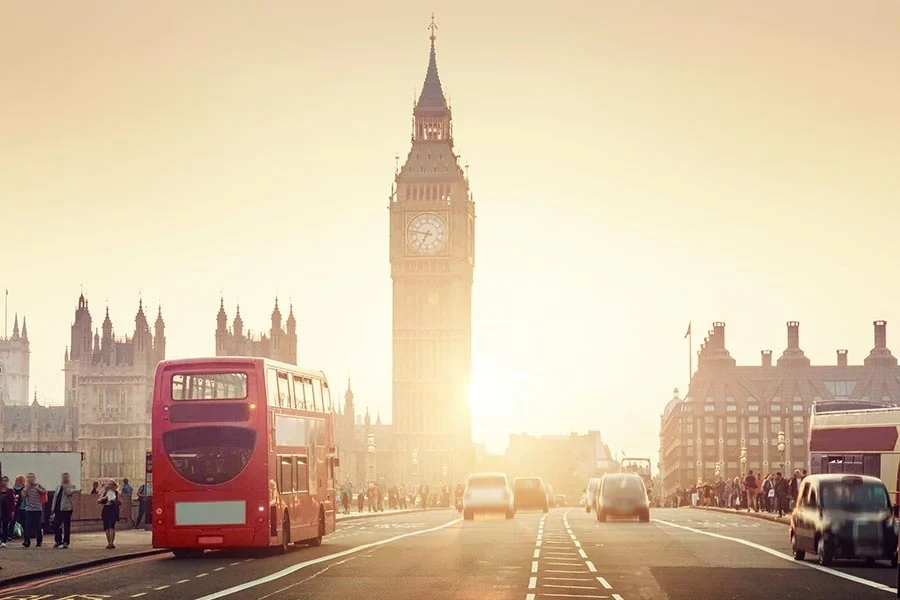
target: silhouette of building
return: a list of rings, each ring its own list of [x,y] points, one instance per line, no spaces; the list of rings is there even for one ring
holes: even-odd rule
[[[29,393],[30,351],[30,343],[28,338],[26,318],[23,316],[21,333],[19,327],[18,315],[16,313],[11,337],[0,337],[0,403],[7,405],[14,405],[27,406]]]
[[[553,487],[555,493],[566,494],[570,503],[578,502],[580,491],[585,488],[589,479],[615,470],[617,466],[607,444],[603,442],[600,431],[589,431],[583,435],[578,434],[538,436],[524,434],[514,434],[510,435],[506,456],[506,467],[504,471],[511,477],[538,476]]]
[[[471,293],[473,280],[475,207],[466,175],[454,150],[451,109],[446,100],[437,71],[434,30],[432,26],[430,55],[423,88],[413,111],[412,144],[408,156],[396,175],[390,199],[390,258],[393,283],[393,378],[392,409],[398,475],[404,482],[425,482],[462,481],[474,465],[468,392],[471,368]]]
[[[340,465],[338,479],[341,484],[349,482],[356,486],[375,481],[383,481],[390,485],[403,483],[395,478],[395,452],[393,448],[393,431],[391,425],[383,423],[379,413],[374,424],[367,407],[364,416],[356,414],[355,397],[348,379],[343,408],[338,406],[335,416],[335,435]]]
[[[65,354],[65,406],[70,408],[77,440],[77,449],[85,455],[82,470],[83,480],[128,477],[135,481],[142,481],[145,471],[145,454],[151,446],[151,408],[153,381],[156,365],[165,358],[165,327],[160,308],[152,332],[140,300],[132,337],[116,338],[108,309],[100,330],[94,330],[87,300],[82,293],[79,299],[74,322],[71,328],[71,343]]]
[[[900,367],[886,344],[886,321],[874,321],[874,346],[861,365],[849,365],[847,350],[838,350],[835,365],[812,365],[799,344],[799,322],[787,322],[787,348],[773,365],[771,350],[763,350],[760,366],[738,366],[725,347],[725,323],[716,322],[700,349],[698,369],[692,377],[687,395],[680,399],[677,389],[661,415],[660,443],[661,469],[665,493],[670,495],[679,487],[690,488],[700,480],[707,482],[719,477],[732,478],[750,470],[766,473],[808,467],[809,416],[814,402],[828,403],[831,407],[892,406],[900,402]],[[779,432],[784,434],[784,456],[778,451]],[[746,460],[742,462],[742,450],[746,451]]]
[[[271,317],[271,326],[268,335],[264,334],[256,337],[249,330],[245,331],[238,304],[231,330],[227,326],[227,317],[224,307],[224,300],[220,300],[220,308],[217,316],[216,343],[216,356],[238,356],[261,357],[297,365],[297,342],[296,323],[291,304],[285,326],[282,326],[282,316],[277,297]]]

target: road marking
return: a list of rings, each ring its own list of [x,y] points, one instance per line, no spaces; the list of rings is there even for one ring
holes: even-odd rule
[[[176,582],[178,584],[182,584],[187,582],[191,580],[189,579],[183,579]]]
[[[169,585],[164,585],[152,589],[155,591],[160,591],[166,589],[170,587]]]
[[[208,573],[202,573],[197,575],[196,574],[195,578],[200,578],[204,577],[208,575]]]
[[[585,553],[583,549],[579,549],[579,554],[581,558],[586,559],[588,558],[587,554]]]
[[[581,548],[582,547],[581,543],[577,540],[574,540],[574,544],[577,548]]]
[[[138,598],[146,595],[147,593],[148,592],[144,592],[140,593],[130,596],[130,598]]]
[[[544,572],[549,573],[559,573],[580,574],[584,574],[588,572],[584,571],[564,570],[553,570],[549,569]]]
[[[229,566],[236,566],[242,563],[240,562],[242,561],[238,561],[236,562],[230,563]]]
[[[538,569],[538,561],[532,561],[532,565],[531,570],[532,573],[537,573]]]
[[[220,567],[212,570],[214,571],[212,572],[217,572],[221,571],[225,569],[225,567]]]
[[[671,527],[686,530],[694,533],[737,543],[753,548],[794,564],[800,565],[853,582],[886,592],[897,593],[897,588],[859,577],[830,568],[804,561],[797,561],[791,556],[763,545],[741,539],[701,530],[662,520],[654,519],[658,523]]]
[[[573,557],[577,554],[574,552],[547,552],[546,551],[545,556],[570,557]]]
[[[545,584],[542,586],[546,588],[567,589],[576,589],[593,590],[597,589],[593,586],[585,586],[563,585]]]
[[[530,577],[528,587],[528,589],[534,589],[536,586],[537,578],[535,577]]]
[[[586,565],[591,572],[596,572],[597,570],[595,566],[592,561],[586,561]]]
[[[196,600],[215,600],[261,585],[283,578],[307,567],[329,561],[411,537],[438,531],[455,525],[463,521],[457,518],[435,527],[403,533],[389,538],[357,546],[332,554],[326,555],[295,564],[269,575],[200,597]]]
[[[541,547],[543,541],[539,540],[537,541],[536,542],[536,547]]]
[[[537,559],[540,555],[540,551],[539,549],[535,549],[533,554],[533,558]]]
[[[612,599],[615,600],[623,600],[623,597],[620,595],[616,593],[615,592],[612,596]]]
[[[593,595],[573,594],[551,593],[546,593],[541,596],[554,597],[582,598],[596,598],[605,599],[610,597],[603,595]],[[620,598],[616,600],[622,600]]]
[[[264,600],[307,582],[317,577],[332,568],[354,560],[357,557],[351,557],[328,565],[322,569],[303,579],[278,590],[265,595],[256,600]]]
[[[612,587],[605,578],[601,577],[597,577],[597,579],[605,589],[612,589]]]
[[[548,565],[555,566],[565,566],[569,567],[578,565],[580,561],[570,561],[568,562],[549,562],[545,563]]]
[[[531,593],[527,594],[526,595],[526,600],[535,600],[535,594]]]
[[[589,578],[585,578],[563,577],[544,577],[545,580],[564,581],[575,581],[588,582],[593,581]]]

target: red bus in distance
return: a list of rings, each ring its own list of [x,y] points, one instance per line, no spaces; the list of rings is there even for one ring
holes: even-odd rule
[[[153,547],[171,549],[177,557],[197,556],[207,549],[279,547],[286,551],[291,543],[321,544],[323,537],[335,530],[336,516],[334,470],[338,463],[335,451],[331,394],[324,374],[261,358],[217,357],[163,361],[156,368],[152,406]]]

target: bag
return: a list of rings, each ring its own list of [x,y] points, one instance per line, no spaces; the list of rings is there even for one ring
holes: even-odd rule
[[[40,495],[40,503],[43,505],[48,503],[49,501],[49,497],[47,492],[46,491],[42,491]]]
[[[13,538],[15,539],[22,538],[24,534],[23,528],[21,523],[16,522],[13,529]]]
[[[774,498],[775,496],[775,490],[773,489],[769,489],[768,493],[768,497],[770,498]]]

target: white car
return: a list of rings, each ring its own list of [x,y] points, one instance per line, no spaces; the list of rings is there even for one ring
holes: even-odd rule
[[[463,519],[472,520],[476,512],[487,512],[504,513],[507,519],[512,519],[515,515],[514,496],[507,477],[504,473],[477,473],[469,476],[463,500]]]
[[[586,492],[585,507],[587,513],[590,513],[592,509],[596,504],[597,494],[600,486],[601,478],[590,478]]]

